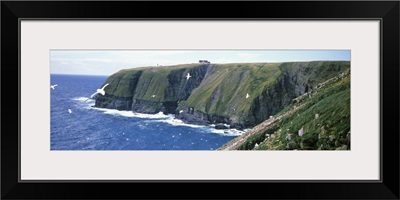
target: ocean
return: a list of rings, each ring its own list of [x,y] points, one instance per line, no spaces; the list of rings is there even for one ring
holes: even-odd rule
[[[106,81],[107,77],[103,76],[65,75],[57,75],[51,74],[51,85],[58,84],[54,89],[49,88],[51,91],[51,135],[51,150],[215,150],[234,138],[243,133],[232,130],[217,130],[210,126],[204,126],[185,124],[181,120],[175,119],[173,115],[166,115],[162,113],[154,114],[148,114],[134,113],[131,111],[121,111],[110,109],[97,108],[93,107],[95,102],[93,99],[86,100]]]

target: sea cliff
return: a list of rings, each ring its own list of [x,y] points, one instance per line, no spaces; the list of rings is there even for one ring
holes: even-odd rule
[[[220,123],[229,124],[231,128],[244,128],[253,127],[276,114],[291,103],[293,99],[305,93],[312,91],[318,84],[350,70],[350,61],[314,61],[308,62],[264,63],[203,64],[188,64],[158,67],[145,67],[122,70],[110,76],[103,84],[110,83],[105,89],[106,95],[97,95],[95,107],[123,110],[130,110],[143,113],[154,113],[163,112],[167,114],[174,114],[178,118],[188,123],[201,124],[215,124]],[[189,73],[190,77],[186,78]]]

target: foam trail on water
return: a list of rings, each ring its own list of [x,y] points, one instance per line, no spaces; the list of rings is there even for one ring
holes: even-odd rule
[[[117,116],[130,117],[142,118],[153,119],[162,119],[167,118],[169,117],[161,112],[160,112],[156,114],[150,114],[136,113],[132,111],[124,111],[113,109],[102,108],[92,107],[96,104],[94,104],[95,100],[93,99],[89,99],[86,97],[77,97],[72,99],[73,100],[79,101],[85,103],[85,108],[90,109],[101,111],[105,114],[113,115]]]
[[[77,98],[72,98],[72,100],[84,102],[86,101],[87,102],[94,102],[94,99],[91,99],[87,97],[75,97]]]
[[[196,125],[184,123],[182,120],[174,118],[173,115],[169,115],[168,118],[160,120],[156,120],[155,122],[158,122],[167,123],[173,126],[184,126],[196,128],[205,128],[208,126],[200,125]]]
[[[184,123],[183,121],[174,117],[174,115],[166,115],[161,112],[154,114],[150,114],[136,113],[132,111],[122,111],[114,109],[101,108],[93,107],[95,100],[91,99],[87,100],[87,97],[78,97],[71,99],[85,103],[87,109],[91,109],[101,111],[105,114],[113,115],[116,116],[131,117],[147,119],[157,119],[150,122],[158,122],[167,123],[173,126],[183,126],[195,128],[200,128],[207,129],[207,131],[225,136],[240,136],[248,130],[241,131],[236,129],[215,129],[215,124],[208,125],[197,125]],[[223,124],[227,127],[231,127],[227,124]]]
[[[169,115],[169,118],[160,120],[156,120],[153,122],[160,122],[167,123],[173,126],[184,126],[196,128],[203,128],[212,133],[214,133],[226,136],[239,136],[246,132],[248,130],[242,131],[235,129],[224,129],[226,130],[217,129],[213,128],[216,126],[214,124],[208,125],[210,126],[202,125],[196,125],[184,123],[182,120],[174,118],[173,115]],[[226,124],[227,128],[228,127],[230,126]]]
[[[164,113],[160,112],[156,114],[150,114],[136,113],[132,111],[122,111],[114,109],[99,108],[91,107],[91,109],[102,111],[104,112],[104,114],[114,115],[126,117],[144,118],[149,119],[159,119],[168,118],[168,116],[163,114]]]
[[[95,105],[95,100],[93,99],[91,99],[87,97],[75,97],[77,98],[72,98],[72,100],[77,101],[79,101],[79,103],[84,105],[84,108],[89,109],[93,108],[91,107]]]

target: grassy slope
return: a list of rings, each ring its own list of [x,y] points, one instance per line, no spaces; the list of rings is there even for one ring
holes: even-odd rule
[[[136,68],[121,70],[108,78],[106,82],[111,84],[105,89],[106,93],[114,96],[121,97],[133,97],[136,99],[140,99],[154,101],[162,101],[164,98],[164,93],[165,89],[168,85],[167,75],[173,70],[189,68],[195,67],[199,64],[183,64],[181,65],[168,66],[160,67],[146,67]],[[139,78],[137,85],[139,89],[133,91],[132,79]],[[147,88],[144,90],[139,88]],[[157,95],[153,98],[152,95]]]
[[[253,149],[256,143],[260,144],[256,150],[272,150],[295,149],[302,149],[306,150],[317,149],[325,149],[329,150],[340,149],[350,149],[350,77],[348,76],[323,87],[316,92],[312,97],[306,97],[303,102],[290,105],[278,115],[290,110],[295,106],[305,105],[303,107],[292,114],[284,118],[276,125],[266,130],[260,134],[252,136],[238,149]],[[297,131],[304,127],[304,135],[299,137]],[[286,136],[291,133],[291,141],[286,141]],[[275,135],[266,140],[266,134]],[[314,114],[319,114],[319,117],[316,119]]]
[[[105,88],[105,92],[108,94],[119,97],[131,97],[134,95],[134,91],[130,89],[132,86],[133,79],[138,78],[140,76],[141,72],[140,70],[134,70],[130,71],[126,70],[121,70],[108,78],[105,83],[110,83],[108,84],[110,85]]]
[[[233,114],[240,115],[248,111],[254,98],[261,94],[262,90],[273,82],[282,72],[278,69],[279,64],[274,63],[270,64],[258,63],[247,64],[243,63],[241,64],[232,64],[216,65],[215,71],[211,74],[201,83],[199,87],[194,90],[186,102],[181,102],[185,105],[196,108],[195,109],[208,114],[217,114],[223,116],[229,116]],[[246,99],[247,92],[251,96]]]

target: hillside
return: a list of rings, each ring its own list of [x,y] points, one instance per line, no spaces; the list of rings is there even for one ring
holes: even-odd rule
[[[146,67],[122,70],[110,76],[105,83],[111,84],[105,88],[106,95],[97,97],[95,107],[108,108],[146,113],[154,113],[161,112],[175,114],[177,118],[181,119],[188,123],[202,124],[219,123],[225,123],[235,128],[253,127],[279,112],[292,102],[294,98],[312,90],[320,83],[332,78],[342,73],[348,73],[351,64],[346,61],[316,61],[314,62],[265,63],[208,64],[189,64],[159,67]],[[188,72],[192,76],[188,80],[186,77]]]
[[[309,92],[294,99],[292,103],[274,117],[263,122],[246,133],[238,137],[221,147],[219,150],[315,150],[350,150],[350,73],[344,73],[340,75],[323,82],[311,92]]]

